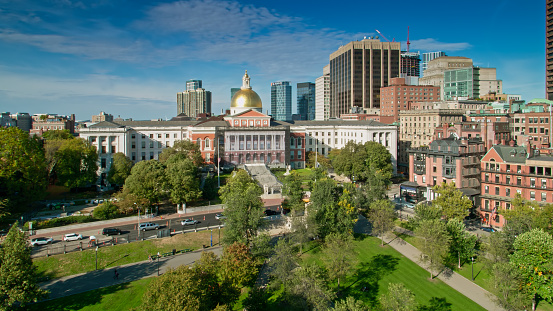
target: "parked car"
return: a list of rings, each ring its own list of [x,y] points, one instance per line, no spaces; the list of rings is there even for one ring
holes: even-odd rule
[[[489,233],[494,232],[496,232],[494,231],[496,230],[491,227],[481,227],[481,231],[482,230],[486,232],[491,232]]]
[[[266,209],[265,211],[264,209],[264,215],[267,216],[275,215],[279,214],[278,212],[270,209]]]
[[[54,241],[53,240],[52,238],[44,237],[39,237],[31,240],[31,245],[33,246],[37,246],[50,244]]]
[[[181,221],[181,225],[185,226],[186,225],[193,225],[198,223],[198,221],[193,219],[185,219]]]
[[[139,225],[139,230],[144,231],[151,230],[155,230],[159,229],[160,226],[158,224],[152,223],[143,223]]]
[[[226,216],[223,215],[225,214],[219,213],[215,215],[215,218],[218,220],[226,219]]]
[[[102,235],[110,236],[111,235],[119,235],[121,234],[121,230],[117,228],[103,228],[102,233]]]
[[[64,238],[63,236],[63,241],[71,241],[82,240],[82,235],[80,234],[72,233],[68,233],[70,234],[65,234]]]

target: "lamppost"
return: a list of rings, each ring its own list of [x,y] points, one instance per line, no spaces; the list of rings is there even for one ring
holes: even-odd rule
[[[474,256],[475,255],[471,256],[471,276],[473,282],[474,280]]]
[[[159,268],[159,257],[160,257],[158,254],[157,259],[157,275],[159,276],[160,275]]]
[[[95,251],[95,255],[96,269],[94,270],[98,270],[97,261],[98,246],[96,246]]]
[[[211,232],[210,247],[213,247],[213,230],[212,229],[210,230]]]
[[[134,203],[134,205],[136,205],[138,212],[138,219],[137,234],[138,238],[136,239],[140,238],[140,210],[137,204],[138,203]]]

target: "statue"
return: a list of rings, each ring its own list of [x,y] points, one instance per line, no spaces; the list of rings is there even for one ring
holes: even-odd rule
[[[248,89],[252,88],[250,86],[250,78],[247,73],[247,71],[246,69],[245,74],[243,77],[243,82],[242,89]]]

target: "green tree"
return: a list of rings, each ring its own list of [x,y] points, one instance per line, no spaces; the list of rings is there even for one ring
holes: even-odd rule
[[[288,293],[287,298],[293,306],[299,309],[322,310],[326,310],[330,307],[331,301],[335,298],[335,294],[328,288],[323,270],[317,264],[310,264],[294,270],[293,276],[289,284],[285,288],[286,292]]]
[[[536,201],[531,201],[523,199],[520,194],[517,193],[511,203],[512,205],[512,209],[501,211],[506,220],[505,231],[509,232],[514,237],[534,229],[540,228],[551,234],[553,233],[553,226],[551,225],[553,222],[553,204],[548,204],[543,206],[538,204]]]
[[[370,206],[369,215],[369,219],[372,226],[372,230],[376,235],[381,237],[381,246],[385,245],[384,244],[384,235],[393,230],[395,225],[394,221],[396,218],[396,214],[394,208],[389,200],[380,200],[373,202]]]
[[[280,239],[275,246],[274,253],[269,262],[270,269],[269,269],[272,280],[270,284],[271,288],[277,289],[282,286],[286,286],[291,280],[293,275],[292,271],[298,266],[298,260],[296,255],[291,245],[288,241],[284,239]]]
[[[309,223],[314,223],[317,227],[317,234],[322,238],[333,232],[351,234],[353,231],[353,227],[358,217],[357,209],[354,205],[354,199],[347,190],[337,186],[333,180],[329,179],[323,179],[314,183],[313,189],[311,195],[311,203],[308,207],[308,211]]]
[[[442,183],[442,185],[437,185],[432,188],[437,195],[436,198],[432,201],[432,205],[441,211],[443,217],[447,220],[454,218],[462,221],[467,216],[468,216],[473,205],[471,200],[467,197],[463,195],[461,191],[456,188],[454,183]]]
[[[218,184],[217,177],[215,176],[211,176],[208,173],[204,180],[204,184],[202,190],[202,197],[207,200],[213,200],[217,198],[218,192]]]
[[[251,286],[255,280],[257,273],[257,267],[256,262],[247,245],[236,242],[231,245],[225,247],[223,255],[221,259],[221,270],[225,281],[238,289],[238,290],[245,286]]]
[[[340,279],[345,277],[354,270],[357,262],[357,255],[356,253],[352,235],[332,233],[326,237],[326,239],[323,250],[325,264],[329,274],[329,277],[333,280],[337,280],[337,287],[340,288]]]
[[[535,310],[537,300],[540,298],[550,301],[553,297],[553,288],[552,284],[553,276],[553,237],[549,234],[540,229],[534,229],[517,237],[514,243],[514,252],[510,258],[511,264],[517,268],[523,278],[523,287],[532,300],[532,310]]]
[[[23,306],[30,302],[36,302],[39,298],[43,297],[46,293],[38,287],[37,283],[35,266],[33,266],[31,258],[31,250],[24,232],[20,231],[16,224],[13,224],[0,248],[0,297],[1,301],[0,308],[3,310],[10,310],[15,303],[19,303]]]
[[[369,141],[364,144],[366,151],[366,159],[365,161],[367,169],[368,167],[367,173],[376,175],[382,180],[389,182],[392,176],[393,172],[393,166],[391,160],[391,155],[389,151],[381,144],[373,141]]]
[[[441,212],[438,208],[433,205],[430,205],[422,203],[418,204],[414,207],[415,216],[409,219],[409,223],[414,227],[412,228],[417,228],[423,221],[430,220],[439,220],[441,217]]]
[[[111,184],[118,185],[123,185],[127,177],[131,174],[131,170],[133,165],[133,162],[121,152],[113,154],[113,160],[112,164],[108,173],[108,180]]]
[[[366,162],[367,158],[366,148],[360,143],[356,143],[351,139],[340,151],[335,157],[332,162],[332,166],[334,167],[336,173],[338,174],[347,176],[351,181],[364,181],[367,175],[367,166]]]
[[[463,263],[471,259],[475,252],[478,247],[478,240],[476,236],[471,234],[467,232],[464,223],[454,217],[447,222],[446,228],[451,239],[449,252],[452,259],[456,259],[459,270]]]
[[[523,292],[521,292],[521,285],[524,280],[516,267],[507,262],[496,262],[490,270],[490,275],[489,284],[491,289],[490,291],[496,296],[495,301],[503,308],[510,311],[525,310],[530,304],[528,296]]]
[[[422,305],[418,306],[416,310],[419,311],[450,311],[452,310],[451,306],[452,304],[446,301],[446,298],[432,297],[427,305]]]
[[[410,311],[415,309],[416,304],[415,295],[401,283],[388,283],[388,293],[380,296],[379,300],[382,306],[383,310],[396,311]]]
[[[258,230],[262,223],[263,208],[264,206],[260,198],[262,190],[258,184],[243,170],[239,170],[229,179],[226,185],[220,188],[219,193],[225,207],[225,233],[223,239],[224,244],[229,245],[235,242],[239,242],[249,244],[257,234]]]
[[[175,154],[166,161],[166,175],[169,187],[171,200],[174,204],[177,204],[177,208],[182,204],[185,210],[187,202],[190,202],[200,198],[202,194],[200,187],[200,183],[198,175],[197,168],[189,158],[182,154]]]
[[[264,258],[262,259],[269,257],[272,252],[273,252],[273,248],[271,244],[271,237],[268,233],[264,232],[265,233],[258,234],[252,241],[251,246],[251,250],[253,257],[257,259]]]
[[[312,219],[304,216],[297,216],[292,218],[291,231],[292,229],[292,240],[300,245],[299,253],[302,254],[303,252],[303,245],[309,241],[311,237],[316,235],[317,228],[316,224],[310,223]]]
[[[439,220],[426,220],[421,222],[419,227],[415,231],[415,235],[417,239],[417,243],[421,252],[421,261],[428,265],[430,273],[431,280],[434,276],[433,272],[442,269],[444,261],[448,253],[450,241],[450,238],[447,232],[445,224]]]
[[[335,301],[335,305],[333,310],[338,311],[369,311],[369,308],[364,304],[362,300],[357,300],[353,297],[349,295],[346,299]]]
[[[97,172],[98,168],[97,164],[98,156],[96,148],[87,141],[83,139],[70,139],[68,140],[64,140],[62,144],[55,154],[56,162],[54,169],[56,174],[58,184],[71,188],[83,187],[95,182],[97,179]]]
[[[45,193],[47,183],[46,166],[44,152],[41,143],[36,137],[32,137],[27,133],[15,127],[8,128],[0,128],[0,200],[3,200],[8,210],[19,207],[26,203],[42,198]]]
[[[315,162],[316,160],[319,166],[317,167],[322,167],[327,169],[332,167],[331,164],[331,160],[328,158],[314,151],[308,151],[306,155],[306,166],[310,168],[315,168]]]
[[[290,174],[284,177],[283,184],[282,194],[286,197],[287,201],[288,207],[293,210],[304,210],[305,206],[305,202],[303,200],[304,192],[302,188],[302,179],[296,171],[292,171]]]
[[[136,197],[146,200],[149,204],[153,204],[159,202],[164,195],[167,188],[167,178],[165,174],[165,166],[157,160],[148,160],[144,161],[141,161],[134,165],[131,171],[131,175],[126,179],[124,188],[128,193],[136,195]]]
[[[204,160],[199,149],[199,145],[189,140],[179,140],[181,141],[176,141],[172,147],[165,148],[159,156],[159,161],[163,163],[169,159],[169,158],[175,154],[181,154],[189,158],[193,162],[196,167],[200,167],[204,164]]]
[[[488,269],[491,269],[494,264],[504,262],[502,263],[509,262],[509,256],[513,247],[505,233],[501,231],[496,232],[492,232],[488,237],[486,243],[482,246],[487,256],[483,256],[485,264]]]
[[[105,202],[93,209],[93,217],[97,219],[104,220],[112,219],[117,217],[119,214],[119,210],[118,206],[108,201],[105,201]]]
[[[75,137],[71,134],[69,130],[65,129],[63,130],[50,130],[43,133],[42,136],[43,139],[48,141],[51,140],[63,140],[74,139]]]

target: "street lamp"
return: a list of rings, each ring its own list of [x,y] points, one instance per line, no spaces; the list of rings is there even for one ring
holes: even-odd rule
[[[474,281],[474,256],[471,256],[471,273],[472,281]]]
[[[96,269],[94,270],[98,270],[97,260],[98,246],[96,246],[95,251],[95,255]]]
[[[210,247],[213,247],[213,234],[212,230],[213,232],[212,228],[210,231],[211,231],[211,234]]]
[[[157,259],[157,275],[159,276],[160,275],[159,268],[159,257],[160,257],[158,254]],[[158,253],[159,255],[159,252]]]

